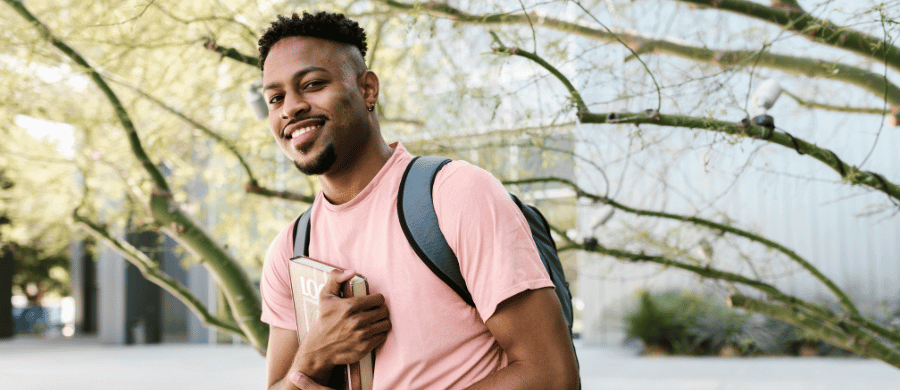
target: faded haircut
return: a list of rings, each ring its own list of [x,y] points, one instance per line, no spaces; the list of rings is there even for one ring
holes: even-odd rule
[[[357,22],[349,19],[343,14],[331,13],[322,11],[312,14],[304,12],[302,17],[295,13],[288,17],[280,15],[263,34],[258,43],[258,48],[260,55],[260,70],[264,69],[265,60],[272,46],[281,39],[289,37],[313,37],[351,45],[357,48],[364,59],[367,50],[366,35],[364,31]]]

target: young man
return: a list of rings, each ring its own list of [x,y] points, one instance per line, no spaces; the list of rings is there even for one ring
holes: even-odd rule
[[[338,14],[306,14],[277,19],[259,41],[264,92],[269,108],[270,127],[277,144],[303,174],[319,176],[322,188],[313,206],[309,256],[347,271],[332,276],[320,295],[320,319],[300,343],[297,339],[286,260],[292,256],[292,223],[275,238],[267,255],[261,285],[264,320],[271,328],[267,358],[268,384],[271,389],[320,389],[334,366],[355,362],[375,349],[375,389],[565,389],[578,387],[577,363],[559,304],[530,235],[529,227],[501,184],[487,172],[458,160],[441,169],[434,185],[434,201],[441,229],[459,259],[461,271],[477,307],[469,306],[418,258],[401,229],[395,206],[401,178],[412,157],[400,143],[389,145],[382,139],[375,107],[379,92],[379,78],[365,66],[365,34],[358,24]],[[368,279],[372,295],[355,298],[338,298],[338,286],[357,272]]]

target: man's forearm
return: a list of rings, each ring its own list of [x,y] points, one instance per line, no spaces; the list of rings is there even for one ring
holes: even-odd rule
[[[305,375],[309,378],[318,383],[327,383],[331,376],[334,366],[315,369],[313,364],[302,362],[303,359],[298,355],[294,363],[285,375],[285,376],[268,388],[271,390],[295,390],[298,388],[291,382],[290,378],[294,373],[299,372]]]
[[[334,366],[318,360],[313,354],[303,352],[303,349],[301,345],[300,350],[296,356],[291,368],[285,378],[289,378],[292,373],[299,372],[319,383],[326,383],[330,377],[334,368]],[[289,383],[291,382],[287,379],[283,379]]]
[[[300,345],[296,331],[272,326],[270,328],[269,348],[266,356],[267,374],[269,389],[281,389],[293,390],[297,389],[289,379],[292,374],[300,372],[312,378],[326,378],[330,376],[333,366],[327,366],[328,362],[323,360],[323,354],[316,354],[308,351]]]

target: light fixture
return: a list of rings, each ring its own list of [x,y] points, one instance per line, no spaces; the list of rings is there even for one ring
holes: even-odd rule
[[[264,98],[260,90],[262,86],[262,80],[258,80],[248,85],[245,95],[245,101],[252,112],[254,117],[259,121],[268,117],[268,108]]]
[[[768,79],[761,83],[751,96],[750,100],[753,107],[753,115],[752,124],[774,129],[774,118],[767,114],[767,110],[772,107],[782,92],[782,89],[777,81],[773,79]]]

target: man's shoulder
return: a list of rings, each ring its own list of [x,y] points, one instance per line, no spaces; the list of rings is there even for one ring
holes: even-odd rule
[[[485,189],[498,186],[502,187],[501,182],[489,172],[482,168],[463,160],[453,160],[437,173],[435,180],[434,188],[444,190],[453,188],[458,189],[468,189],[472,190]]]
[[[450,163],[438,172],[432,190],[437,211],[440,216],[449,213],[476,214],[493,210],[501,211],[502,214],[513,211],[515,207],[510,196],[500,180],[482,168],[461,160],[457,160]],[[480,209],[487,205],[487,209]]]

